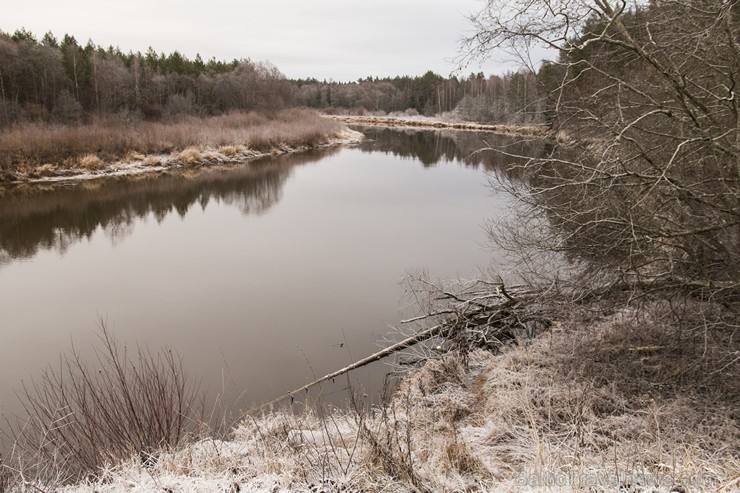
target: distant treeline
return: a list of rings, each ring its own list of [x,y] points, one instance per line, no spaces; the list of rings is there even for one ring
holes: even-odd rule
[[[430,71],[420,77],[369,78],[349,83],[321,82],[314,79],[294,81],[296,104],[322,109],[341,108],[359,111],[390,113],[405,111],[414,114],[433,115],[452,112],[461,119],[474,121],[512,124],[541,123],[544,118],[544,96],[537,76],[529,72],[515,72],[500,76],[494,75],[487,77],[480,73],[459,78],[454,76],[446,79]]]
[[[0,31],[0,128],[19,122],[47,122],[70,123],[81,122],[93,115],[117,115],[124,119],[160,120],[185,115],[216,115],[235,110],[274,110],[296,105],[331,111],[386,113],[397,112],[430,115],[452,112],[461,119],[501,123],[537,123],[543,120],[543,94],[536,76],[522,71],[500,76],[485,77],[483,73],[460,77],[445,78],[430,71],[419,77],[369,78],[347,83],[309,79],[288,81],[271,63],[257,63],[245,58],[228,62],[212,59],[205,61],[198,55],[192,60],[177,51],[169,54],[157,53],[152,47],[145,53],[125,53],[116,47],[103,48],[89,41],[82,46],[73,36],[64,35],[60,41],[50,31],[40,39],[22,28],[11,35]]]

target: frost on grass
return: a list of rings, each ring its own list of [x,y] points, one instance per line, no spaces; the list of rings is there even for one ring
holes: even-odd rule
[[[102,160],[97,156],[93,154],[87,154],[79,158],[78,165],[81,168],[87,170],[98,170],[103,168],[104,164]]]
[[[236,113],[206,118],[188,118],[169,124],[143,122],[131,128],[122,128],[110,122],[77,127],[50,127],[42,125],[33,125],[7,131],[0,135],[0,181],[19,182],[32,182],[93,179],[108,176],[132,175],[181,167],[211,166],[226,163],[242,163],[258,157],[359,142],[363,138],[359,132],[351,131],[339,123],[322,118],[311,111],[292,109],[275,113],[269,117],[255,113]],[[52,170],[41,169],[47,163],[56,163]],[[105,157],[104,161],[93,152]],[[254,141],[254,146],[246,147]]]
[[[736,367],[726,367],[727,341],[722,333],[701,343],[702,334],[683,333],[680,348],[673,333],[662,321],[666,316],[657,305],[647,317],[623,311],[590,323],[586,330],[576,321],[560,321],[547,333],[522,345],[509,347],[496,354],[479,350],[468,355],[466,368],[454,353],[432,361],[403,380],[390,401],[367,412],[351,410],[313,411],[304,413],[276,412],[244,420],[226,440],[204,440],[159,456],[157,463],[145,467],[138,459],[106,469],[97,479],[62,490],[67,492],[180,491],[366,491],[590,491],[668,492],[672,491],[736,491],[740,470]]]

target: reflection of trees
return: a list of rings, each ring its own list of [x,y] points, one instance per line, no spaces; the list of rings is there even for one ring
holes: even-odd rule
[[[374,127],[363,127],[363,131],[367,137],[360,148],[365,152],[382,152],[396,156],[419,159],[427,168],[441,162],[460,161],[469,166],[479,166],[486,170],[506,173],[513,161],[522,161],[500,153],[478,152],[482,148],[494,147],[508,150],[509,154],[523,156],[533,156],[542,151],[542,140],[489,133],[444,130],[393,129]]]
[[[65,251],[73,244],[91,236],[99,227],[114,244],[118,244],[130,235],[138,218],[151,216],[159,223],[174,212],[183,218],[194,204],[203,209],[214,200],[239,209],[245,214],[261,214],[280,200],[282,188],[290,175],[293,166],[318,160],[337,151],[328,149],[254,162],[250,165],[228,169],[203,169],[164,174],[114,178],[78,183],[22,185],[0,188],[0,266],[15,258],[29,258],[41,250]],[[499,147],[511,149],[511,154],[532,155],[542,147],[540,142],[492,134],[431,130],[364,128],[368,140],[359,147],[364,152],[379,152],[418,159],[426,166],[432,166],[439,162],[457,161],[512,178],[512,159],[498,153],[475,151],[494,143]]]
[[[0,266],[14,258],[28,258],[43,250],[65,251],[73,244],[91,236],[100,227],[115,245],[130,235],[137,219],[150,215],[160,222],[173,212],[183,217],[194,204],[204,209],[212,199],[238,208],[245,214],[262,214],[281,199],[281,189],[290,175],[293,166],[318,160],[337,151],[327,149],[254,162],[250,165],[227,169],[205,169],[163,174],[132,177],[110,178],[93,182],[37,185],[22,185],[6,188],[0,194]]]

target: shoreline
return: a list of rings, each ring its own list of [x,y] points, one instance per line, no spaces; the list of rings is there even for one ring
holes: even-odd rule
[[[552,327],[528,339],[504,345],[497,351],[474,349],[464,357],[454,352],[443,353],[403,376],[391,400],[367,413],[357,403],[323,413],[312,405],[297,413],[287,404],[243,419],[224,436],[198,437],[172,450],[163,450],[149,466],[136,455],[81,481],[59,489],[67,493],[117,493],[158,490],[183,491],[288,491],[292,492],[381,491],[415,492],[420,491],[610,491],[633,483],[635,493],[687,491],[734,491],[737,460],[724,450],[731,448],[733,426],[731,399],[718,400],[708,409],[694,393],[702,386],[685,383],[670,391],[654,392],[655,383],[666,386],[674,379],[669,368],[643,366],[645,357],[655,357],[671,338],[660,324],[661,310],[656,304],[646,322],[626,308],[596,322],[579,319],[586,312],[553,321]],[[619,384],[603,384],[601,374],[603,364],[616,373]],[[684,427],[684,423],[708,423],[704,429]],[[705,433],[715,437],[715,443],[704,442]],[[692,359],[692,355],[676,356],[682,363]],[[582,353],[593,357],[584,367]],[[636,327],[624,337],[624,325]],[[326,466],[320,470],[315,466],[318,459]],[[722,344],[713,337],[709,345]],[[640,328],[647,323],[647,336]]]
[[[335,146],[359,144],[365,138],[362,133],[345,127],[315,144],[303,145],[280,144],[265,151],[259,151],[240,144],[223,145],[218,147],[210,145],[192,146],[167,153],[142,154],[132,151],[126,157],[113,161],[105,162],[94,156],[92,162],[85,166],[84,159],[88,156],[82,156],[83,164],[78,167],[46,164],[20,170],[0,172],[0,185],[70,182],[91,180],[110,177],[132,176],[173,170],[244,164],[259,158],[295,153]],[[345,124],[394,128],[407,128],[477,132],[488,132],[507,135],[538,137],[547,137],[551,130],[545,126],[525,126],[475,123],[471,122],[448,122],[427,118],[384,117],[351,115],[333,115],[321,114],[320,118]]]
[[[550,127],[543,125],[515,125],[493,124],[483,124],[471,122],[449,122],[427,118],[382,117],[374,116],[344,115],[334,115],[322,114],[321,117],[348,124],[387,127],[391,128],[404,127],[411,128],[444,129],[478,132],[488,132],[507,135],[546,137],[551,133]]]
[[[10,173],[11,179],[0,175],[0,186],[4,184],[54,183],[68,181],[83,181],[111,177],[130,176],[181,169],[188,169],[227,165],[240,165],[264,157],[284,155],[336,146],[354,145],[359,143],[365,138],[361,132],[345,128],[314,145],[298,145],[282,144],[265,151],[259,151],[240,145],[214,147],[210,146],[194,146],[167,154],[138,154],[134,159],[126,158],[107,163],[100,163],[96,169],[74,168],[56,168],[49,165],[39,166],[27,172]],[[229,149],[228,153],[223,151]]]

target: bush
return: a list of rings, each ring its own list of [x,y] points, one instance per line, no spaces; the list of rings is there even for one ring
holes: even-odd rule
[[[38,478],[51,463],[69,479],[76,479],[93,472],[105,464],[138,455],[146,462],[155,459],[158,452],[178,445],[188,430],[194,429],[200,418],[195,406],[198,395],[198,386],[190,383],[183,369],[181,359],[170,350],[164,349],[155,354],[140,346],[132,356],[124,345],[122,348],[101,320],[100,347],[95,349],[96,369],[90,368],[75,349],[61,357],[58,367],[48,367],[39,379],[24,387],[19,396],[27,415],[25,419],[18,418],[11,432],[17,455],[14,461],[32,477]]]

